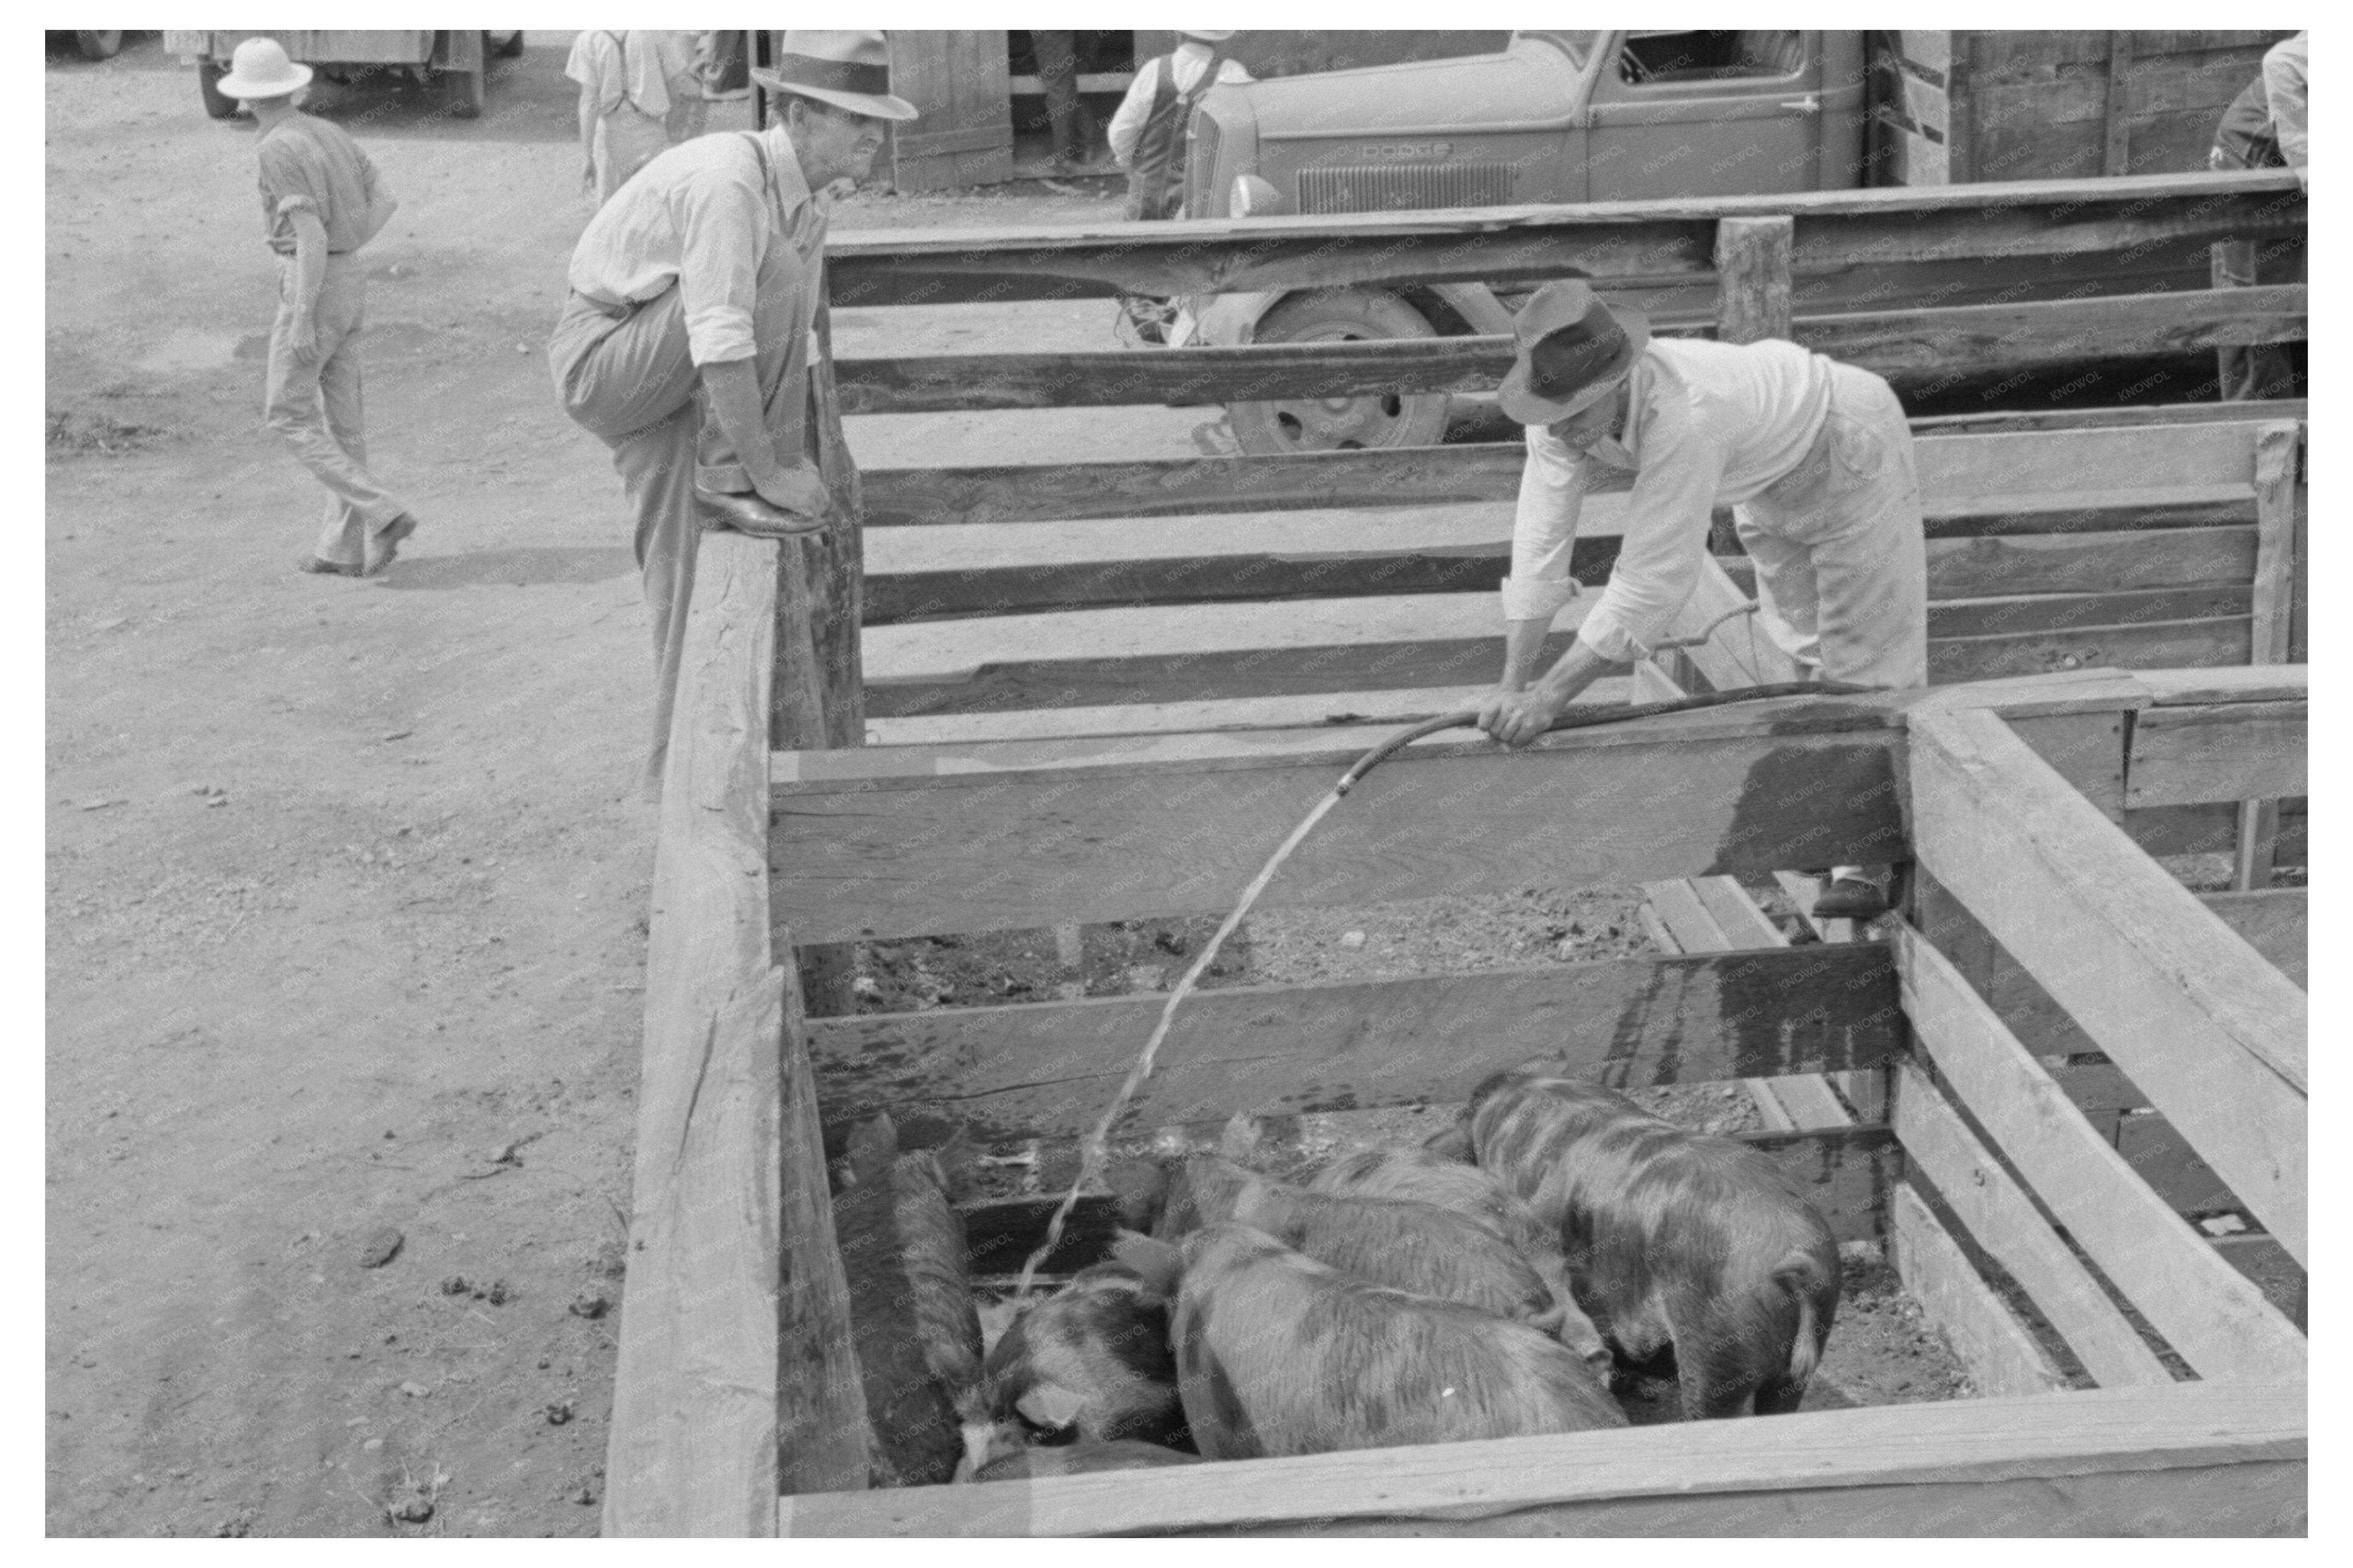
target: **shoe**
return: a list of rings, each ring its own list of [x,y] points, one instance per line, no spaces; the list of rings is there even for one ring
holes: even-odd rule
[[[396,559],[399,543],[415,533],[418,526],[416,518],[403,512],[383,530],[364,541],[363,563],[356,574],[366,578],[376,575]]]
[[[1871,920],[1885,913],[1889,906],[1883,891],[1872,883],[1858,879],[1843,878],[1831,883],[1817,899],[1810,912],[1814,920]]]
[[[363,574],[361,566],[338,563],[312,555],[298,558],[297,567],[300,572],[314,574],[327,574],[357,577]]]
[[[702,520],[705,529],[734,531],[753,537],[775,539],[805,537],[825,531],[826,524],[821,519],[811,519],[779,509],[754,494],[717,492],[696,489],[695,495],[702,510]]]

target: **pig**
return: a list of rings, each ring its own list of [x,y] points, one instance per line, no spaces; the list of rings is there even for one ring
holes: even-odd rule
[[[1124,1223],[1172,1244],[1205,1224],[1235,1221],[1261,1230],[1309,1257],[1371,1282],[1453,1301],[1504,1318],[1534,1322],[1545,1332],[1557,1332],[1571,1304],[1561,1301],[1533,1263],[1484,1226],[1431,1204],[1310,1192],[1250,1170],[1220,1155],[1200,1154],[1172,1170],[1130,1163],[1109,1173]]]
[[[1793,1180],[1771,1158],[1735,1140],[1685,1131],[1600,1085],[1525,1070],[1496,1075],[1475,1088],[1463,1116],[1479,1164],[1525,1203],[1540,1223],[1557,1229],[1587,1310],[1622,1356],[1640,1362],[1673,1348],[1682,1415],[1687,1420],[1797,1410],[1831,1330],[1841,1290],[1841,1266],[1832,1232]]]
[[[1552,1290],[1556,1323],[1548,1325],[1544,1315],[1531,1321],[1541,1328],[1549,1326],[1558,1339],[1606,1377],[1613,1357],[1593,1322],[1579,1307],[1556,1230],[1540,1225],[1524,1203],[1505,1190],[1488,1173],[1445,1154],[1425,1149],[1377,1148],[1342,1157],[1325,1165],[1308,1184],[1309,1192],[1415,1202],[1440,1207],[1485,1228],[1529,1262]]]
[[[1179,1248],[1141,1237],[1123,1237],[1114,1254],[1173,1295],[1172,1330],[1182,1405],[1200,1455],[1210,1459],[1261,1458],[1625,1426],[1627,1419],[1582,1360],[1541,1331],[1458,1304],[1364,1281],[1291,1249],[1265,1232],[1240,1223],[1212,1223],[1191,1231]]]
[[[1065,1446],[1025,1447],[1008,1454],[979,1468],[973,1479],[981,1482],[1037,1479],[1113,1470],[1156,1468],[1200,1463],[1200,1457],[1152,1443],[1126,1440],[1103,1443],[1082,1442]]]
[[[1168,1342],[1167,1300],[1128,1267],[1108,1262],[1084,1268],[1053,1295],[1021,1310],[988,1353],[976,1385],[959,1403],[965,1454],[977,1471],[1030,1445],[1036,1434],[1073,1434],[1081,1444],[1112,1447],[1182,1443],[1184,1422]]]
[[[982,1336],[967,1279],[965,1225],[951,1202],[951,1184],[975,1152],[961,1131],[940,1150],[900,1153],[894,1124],[885,1113],[853,1129],[846,1184],[834,1201],[836,1230],[849,1288],[853,1338],[871,1432],[871,1485],[883,1487],[944,1483],[953,1478],[963,1450],[957,1404],[979,1382]]]

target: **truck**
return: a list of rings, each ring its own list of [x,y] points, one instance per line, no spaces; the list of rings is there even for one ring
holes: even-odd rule
[[[164,50],[195,65],[199,92],[208,116],[227,120],[237,113],[237,102],[220,92],[218,83],[227,73],[237,44],[253,37],[269,37],[278,40],[293,61],[331,68],[394,65],[409,68],[423,80],[438,77],[448,113],[457,118],[477,118],[485,103],[486,61],[492,54],[511,58],[523,50],[522,31],[349,30],[327,31],[279,30],[275,31],[166,31]]]
[[[2202,169],[2222,109],[2260,71],[2263,51],[2285,33],[1883,32],[1779,30],[1518,31],[1502,51],[1217,87],[1206,96],[1188,128],[1185,216],[1200,218],[1641,200]],[[1325,342],[1508,332],[1518,294],[1460,284],[1205,295],[1183,300],[1167,336],[1171,344]],[[1446,429],[1446,395],[1390,395],[1230,405],[1229,424],[1243,451],[1259,453],[1435,444]],[[2118,293],[2206,285],[2204,247],[2162,247],[2037,281],[2035,289]],[[1662,331],[1704,330],[1711,307],[1686,285],[1612,283],[1610,296],[1647,308]],[[1905,281],[1955,306],[2018,293],[2010,281],[1978,265],[1936,279],[1914,267]],[[1852,309],[1853,296],[1887,293],[1884,279],[1827,279],[1807,300],[1810,312]]]

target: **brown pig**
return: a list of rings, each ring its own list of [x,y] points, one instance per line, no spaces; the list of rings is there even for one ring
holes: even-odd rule
[[[959,1404],[965,1454],[978,1470],[1050,1435],[1073,1435],[1081,1444],[1124,1447],[1126,1439],[1162,1445],[1182,1442],[1183,1418],[1168,1342],[1167,1301],[1130,1268],[1110,1262],[1083,1269],[1054,1294],[1022,1310],[988,1353],[978,1383]]]
[[[1580,1358],[1538,1330],[1456,1304],[1368,1283],[1289,1249],[1262,1231],[1239,1224],[1211,1224],[1191,1232],[1179,1250],[1143,1237],[1124,1237],[1114,1253],[1157,1284],[1175,1289],[1172,1328],[1182,1403],[1200,1454],[1213,1459],[1271,1457],[1624,1426],[1626,1418]]]
[[[1841,1272],[1836,1243],[1826,1222],[1774,1160],[1737,1141],[1686,1131],[1599,1084],[1524,1071],[1495,1075],[1475,1089],[1464,1114],[1479,1164],[1526,1203],[1540,1223],[1557,1228],[1586,1310],[1621,1354],[1640,1362],[1672,1345],[1685,1419],[1794,1411],[1819,1361],[1839,1301]]]
[[[967,1278],[965,1225],[951,1203],[951,1181],[974,1152],[961,1132],[941,1150],[900,1153],[892,1119],[881,1114],[850,1134],[849,1182],[835,1200],[835,1223],[849,1288],[853,1335],[872,1436],[871,1484],[880,1487],[946,1483],[964,1451],[956,1403],[978,1382],[982,1338]]]
[[[1528,1261],[1552,1289],[1554,1307],[1530,1321],[1550,1332],[1606,1376],[1612,1356],[1592,1321],[1578,1306],[1556,1232],[1538,1223],[1527,1206],[1479,1168],[1429,1149],[1389,1147],[1367,1150],[1330,1162],[1309,1183],[1310,1192],[1413,1202],[1442,1208],[1485,1228]]]
[[[1229,1221],[1253,1226],[1307,1256],[1369,1282],[1453,1301],[1504,1318],[1536,1322],[1546,1331],[1556,1331],[1562,1321],[1553,1288],[1530,1260],[1484,1226],[1430,1204],[1311,1192],[1248,1169],[1221,1155],[1194,1155],[1174,1169],[1129,1164],[1109,1175],[1126,1225],[1174,1244],[1201,1226]]]

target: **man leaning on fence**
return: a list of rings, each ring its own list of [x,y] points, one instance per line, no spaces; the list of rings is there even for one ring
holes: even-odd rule
[[[644,778],[647,797],[658,799],[701,528],[725,527],[767,538],[818,532],[838,519],[815,460],[818,433],[811,410],[816,312],[822,309],[822,255],[828,216],[821,192],[835,180],[865,178],[889,121],[914,120],[915,108],[891,93],[887,44],[880,31],[788,31],[773,70],[753,73],[776,97],[776,123],[756,132],[708,135],[667,152],[614,195],[582,234],[569,267],[570,297],[550,342],[550,367],[566,414],[610,447],[632,510],[657,665],[653,737]]]

